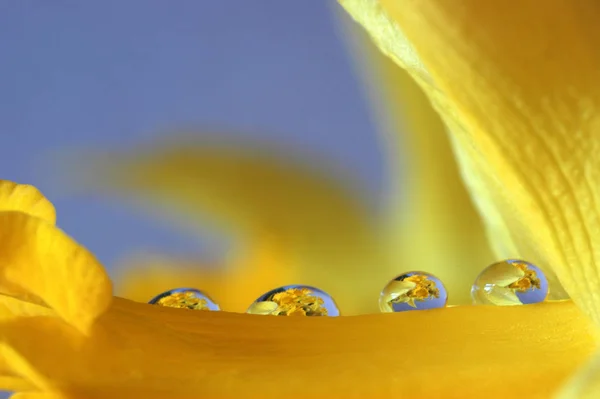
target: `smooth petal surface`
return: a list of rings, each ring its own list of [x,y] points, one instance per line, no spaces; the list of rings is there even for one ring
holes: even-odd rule
[[[57,318],[42,316],[1,321],[0,340],[11,352],[2,352],[15,367],[15,372],[34,381],[46,390],[58,390],[76,397],[111,398],[145,397],[194,398],[210,397],[231,398],[281,398],[281,386],[271,381],[285,381],[286,391],[294,393],[293,397],[327,398],[332,397],[374,398],[389,397],[433,398],[507,398],[516,394],[529,398],[546,398],[591,352],[595,344],[592,325],[571,302],[512,307],[458,307],[437,310],[348,317],[293,318],[249,315],[223,312],[202,312],[158,307],[115,298],[109,311],[98,320],[91,335],[86,338]],[[308,383],[315,376],[328,376]]]
[[[146,203],[166,205],[171,216],[197,228],[215,226],[211,221],[239,239],[242,246],[255,244],[254,238],[266,234],[276,236],[286,252],[286,257],[278,267],[287,268],[301,281],[290,281],[285,284],[297,283],[315,285],[333,295],[347,314],[377,311],[376,297],[381,287],[395,272],[394,267],[385,261],[381,237],[382,229],[374,206],[370,205],[352,179],[325,162],[265,143],[248,142],[216,136],[212,139],[181,137],[118,154],[87,156],[88,167],[81,182],[91,189],[122,193]]]
[[[459,170],[442,121],[421,89],[404,69],[400,68],[380,51],[358,26],[346,24],[345,29],[357,62],[362,68],[370,94],[372,107],[381,130],[391,175],[392,194],[388,201],[389,233],[385,240],[389,243],[392,264],[398,265],[397,274],[412,270],[425,270],[440,278],[450,294],[449,301],[453,304],[470,304],[472,300],[469,293],[478,273],[497,259],[491,252],[482,222],[467,191]],[[350,10],[363,9],[373,2],[361,0],[343,2]],[[394,48],[409,48],[394,45],[395,38],[391,37],[388,44]],[[381,18],[375,18],[382,28]]]

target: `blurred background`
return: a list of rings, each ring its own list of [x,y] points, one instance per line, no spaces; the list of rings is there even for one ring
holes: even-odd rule
[[[294,2],[266,1],[127,1],[79,2],[63,0],[51,2],[3,2],[0,6],[0,133],[2,140],[0,162],[1,178],[35,185],[52,200],[57,209],[59,225],[96,254],[112,274],[115,263],[133,249],[148,248],[170,254],[201,254],[204,259],[220,256],[219,242],[209,237],[189,236],[132,208],[119,199],[66,195],[64,188],[68,187],[52,157],[58,150],[96,148],[115,150],[183,131],[218,129],[236,135],[262,138],[326,156],[332,162],[348,170],[367,187],[375,202],[383,186],[383,168],[374,126],[350,56],[339,34],[334,1]]]
[[[0,7],[0,96],[1,178],[37,186],[56,205],[59,226],[97,255],[112,275],[119,260],[136,250],[147,249],[172,255],[183,253],[204,259],[219,258],[224,248],[216,237],[184,234],[169,224],[154,219],[115,198],[101,198],[91,195],[67,195],[69,184],[63,177],[54,157],[66,150],[97,148],[115,150],[176,132],[217,130],[248,137],[265,139],[323,155],[335,164],[347,170],[366,186],[375,205],[383,186],[383,167],[374,126],[350,56],[339,34],[333,1],[182,1],[174,2],[147,0],[84,2],[62,0],[50,2],[1,2]]]

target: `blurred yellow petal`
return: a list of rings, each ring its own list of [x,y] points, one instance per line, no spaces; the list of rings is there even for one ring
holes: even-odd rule
[[[592,358],[592,360],[586,364],[584,368],[577,372],[559,392],[555,397],[557,399],[595,399],[599,397],[600,389],[600,380],[598,377],[600,374],[600,352],[596,351]]]
[[[27,213],[45,220],[53,225],[56,221],[56,214],[55,209],[51,202],[47,200],[37,188],[29,185],[19,184],[5,180],[0,180],[0,211],[17,211]]]
[[[271,381],[285,381],[285,389],[298,397],[362,397],[369,398],[392,397],[400,392],[418,398],[512,398],[517,388],[519,396],[545,399],[594,348],[593,326],[570,302],[513,307],[457,307],[439,310],[345,317],[272,317],[220,312],[198,312],[152,306],[115,298],[109,311],[100,317],[90,337],[84,337],[58,319],[41,317],[18,319],[1,322],[0,339],[12,352],[2,352],[14,364],[19,374],[31,378],[47,391],[72,392],[97,398],[161,397],[180,398],[220,397],[225,398],[281,398],[281,385]],[[436,326],[415,331],[407,326]],[[315,375],[327,376],[307,385]]]
[[[287,266],[285,251],[272,236],[262,235],[253,239],[254,245],[247,245],[247,250],[234,253],[235,258],[225,267],[203,265],[196,261],[163,258],[153,255],[134,257],[123,263],[119,269],[116,284],[116,291],[123,296],[141,302],[147,302],[155,296],[170,289],[181,287],[193,287],[201,290],[211,296],[219,305],[221,309],[226,311],[245,312],[248,307],[257,297],[274,288],[301,280],[298,271]]]
[[[348,26],[346,30],[352,40],[356,59],[362,67],[370,93],[372,107],[380,126],[387,151],[387,160],[392,176],[393,194],[389,202],[390,233],[387,239],[390,244],[392,260],[395,265],[407,265],[398,268],[397,273],[412,270],[425,270],[439,277],[450,293],[449,302],[455,304],[471,303],[470,288],[481,270],[496,260],[489,247],[483,226],[461,177],[443,123],[422,91],[410,76],[376,48],[374,44],[361,32]],[[346,6],[363,6],[370,3],[345,1]],[[513,253],[501,255],[505,257],[517,256]]]
[[[279,245],[286,250],[285,257],[272,271],[277,276],[289,273],[300,281],[286,281],[285,284],[296,283],[315,285],[333,295],[346,314],[370,312],[377,309],[376,294],[395,271],[396,267],[385,261],[381,237],[382,231],[376,211],[350,177],[322,161],[268,145],[261,147],[240,140],[228,141],[224,138],[210,139],[177,137],[170,140],[118,154],[87,156],[88,167],[82,174],[80,182],[93,190],[108,190],[126,194],[148,204],[160,204],[169,206],[168,213],[189,225],[210,227],[209,220],[215,221],[236,237],[241,238],[238,242],[242,247],[255,244],[255,238],[265,234],[277,237]],[[197,280],[210,280],[212,276],[198,272]],[[246,295],[250,294],[252,287],[246,284]],[[278,268],[285,268],[290,270],[282,273]]]
[[[107,308],[112,297],[111,283],[102,267],[92,254],[78,244],[53,225],[41,219],[18,212],[0,212],[0,292],[21,297],[52,307],[61,318],[82,331],[87,331],[97,316]]]

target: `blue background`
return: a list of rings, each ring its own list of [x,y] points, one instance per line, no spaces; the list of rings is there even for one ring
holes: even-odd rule
[[[110,271],[119,259],[135,250],[146,248],[172,253],[181,252],[202,254],[206,244],[133,210],[117,200],[109,201],[91,197],[69,197],[62,194],[50,155],[57,150],[68,148],[116,148],[141,142],[181,127],[217,127],[314,149],[349,168],[376,194],[383,188],[383,165],[365,97],[347,49],[339,37],[333,10],[338,5],[328,1],[183,1],[118,0],[93,2],[57,1],[5,1],[0,3],[0,178],[37,185],[57,206],[60,226],[98,255]]]

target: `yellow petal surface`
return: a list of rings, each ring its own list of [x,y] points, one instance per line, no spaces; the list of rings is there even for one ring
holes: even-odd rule
[[[598,259],[600,253],[599,234],[600,159],[597,146],[600,136],[600,92],[597,87],[600,76],[598,45],[600,41],[600,31],[596,22],[600,13],[600,6],[593,0],[550,0],[542,5],[534,0],[521,1],[518,5],[491,1],[464,0],[451,2],[440,0],[412,1],[381,1],[368,1],[375,12],[358,17],[385,51],[409,71],[426,90],[452,132],[451,136],[466,180],[487,227],[497,254],[508,249],[539,265],[552,267],[571,296],[596,322],[600,322],[600,305]],[[566,394],[570,397],[595,397],[600,395],[600,389],[594,383],[599,370],[596,359],[576,378]],[[390,32],[401,33],[402,42],[411,42],[410,52],[388,46]],[[388,30],[372,27],[373,15],[387,23]],[[405,62],[419,58],[419,64]]]
[[[162,292],[178,287],[191,287],[199,289],[212,297],[219,305],[221,309],[227,311],[244,312],[255,299],[269,290],[301,280],[298,271],[286,266],[285,249],[281,248],[273,237],[263,235],[254,239],[253,245],[247,245],[247,250],[236,254],[228,265],[219,267],[203,265],[198,262],[164,258],[148,255],[141,257],[134,257],[122,263],[119,269],[116,284],[116,290],[121,296],[141,302],[146,302]]]
[[[1,352],[14,367],[15,373],[33,380],[46,391],[71,393],[75,397],[113,398],[142,397],[196,398],[209,397],[232,398],[281,398],[281,385],[272,381],[285,381],[285,390],[297,397],[323,398],[336,397],[374,398],[389,397],[433,398],[507,398],[516,395],[531,398],[546,398],[591,352],[595,344],[592,325],[571,302],[512,307],[457,307],[446,309],[348,317],[277,317],[217,312],[200,312],[146,305],[115,298],[109,311],[99,318],[90,337],[84,337],[59,319],[44,316],[4,320],[0,326],[0,341],[11,350]]]
[[[269,234],[276,236],[286,251],[286,258],[279,267],[290,269],[292,274],[302,280],[286,282],[315,285],[333,295],[347,314],[376,311],[377,305],[376,294],[395,271],[395,267],[384,261],[381,236],[382,230],[373,205],[369,205],[364,192],[344,173],[338,171],[328,163],[265,143],[250,143],[238,140],[179,137],[119,154],[86,157],[89,161],[84,181],[94,189],[123,193],[148,204],[160,204],[168,206],[167,214],[199,229],[214,226],[224,226],[227,233],[234,235],[242,247],[255,244],[254,237]]]
[[[600,12],[600,7],[596,1],[550,0],[542,8],[536,0],[521,1],[518,6],[491,1],[465,0],[455,1],[407,1],[382,2],[414,47],[437,88],[428,92],[449,126],[465,177],[490,230],[492,239],[509,240],[524,258],[553,268],[569,293],[596,321],[600,321],[600,304],[598,262],[600,254],[600,173],[600,153],[597,147],[600,137],[600,92],[596,87],[600,79],[600,54],[596,50],[600,42],[600,31],[596,22]]]
[[[82,331],[86,331],[97,316],[107,308],[112,297],[111,283],[103,268],[89,251],[79,245],[53,225],[41,219],[19,212],[0,212],[0,289],[2,293],[14,295],[49,306],[66,321]]]
[[[471,303],[470,289],[478,274],[488,265],[496,260],[488,244],[484,228],[460,175],[444,125],[421,89],[407,73],[377,49],[373,42],[356,26],[346,26],[356,60],[362,68],[370,93],[372,108],[380,125],[392,181],[393,194],[389,200],[390,232],[387,238],[393,263],[399,265],[397,273],[413,270],[425,270],[439,277],[450,294],[449,301],[454,304]],[[362,0],[353,0],[342,3],[351,10],[363,7],[371,2]],[[392,38],[389,45],[397,47],[398,43]]]
[[[33,215],[53,224],[56,222],[56,214],[55,209],[51,202],[45,198],[37,188],[29,185],[19,184],[5,180],[0,180],[0,211],[18,211]]]
[[[14,212],[0,212],[2,242],[10,242],[24,235],[39,238],[29,245],[9,246],[0,251],[4,257],[18,260],[18,254],[43,255],[38,262],[4,262],[22,271],[12,273],[15,284],[30,284],[31,294],[45,299],[52,308],[0,294],[0,371],[7,388],[15,388],[18,377],[36,389],[35,393],[76,398],[127,398],[131,397],[189,399],[208,397],[233,398],[275,398],[281,396],[281,384],[272,381],[285,381],[286,389],[298,397],[324,398],[335,397],[374,398],[400,396],[410,387],[410,398],[506,398],[518,387],[519,394],[532,398],[545,398],[593,349],[597,341],[596,331],[591,322],[569,301],[517,307],[455,307],[436,310],[344,317],[277,317],[221,312],[203,312],[138,303],[115,297],[102,309],[96,304],[105,302],[106,290],[93,289],[91,279],[101,288],[105,277],[97,274],[100,267],[86,250],[69,239],[57,228],[37,218]],[[48,285],[34,283],[36,272],[63,289],[47,295]],[[65,314],[65,304],[75,296],[82,300],[71,307],[76,312]],[[92,321],[82,335],[79,319]],[[45,226],[24,234],[22,226]],[[23,223],[6,223],[16,215]],[[56,267],[52,276],[45,271],[50,266]],[[46,243],[50,238],[57,244],[48,247]]]

